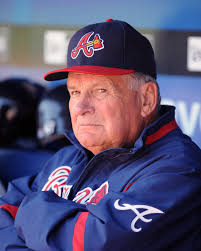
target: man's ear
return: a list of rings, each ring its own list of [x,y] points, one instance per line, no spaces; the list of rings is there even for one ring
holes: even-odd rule
[[[158,101],[158,89],[156,83],[152,82],[148,82],[144,84],[140,87],[141,107],[141,113],[142,117],[146,118],[154,112],[155,112],[157,103]]]

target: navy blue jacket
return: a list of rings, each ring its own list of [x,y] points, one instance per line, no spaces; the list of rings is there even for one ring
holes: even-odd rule
[[[174,107],[163,107],[161,117],[145,129],[132,148],[114,148],[103,151],[95,156],[90,156],[87,151],[80,146],[73,133],[69,131],[68,136],[74,145],[63,148],[49,160],[42,171],[35,177],[24,177],[12,181],[5,196],[0,199],[0,250],[70,251],[111,250],[155,251],[160,250],[192,251],[201,250],[201,150],[192,142],[190,138],[184,135],[177,125],[174,118]]]

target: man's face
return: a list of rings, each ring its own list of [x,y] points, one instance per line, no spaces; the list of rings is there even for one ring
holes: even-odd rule
[[[141,111],[141,107],[137,92],[133,89],[129,89],[125,79],[132,78],[126,74],[124,77],[120,76],[105,76],[71,72],[69,75],[67,84],[70,95],[70,99],[69,106],[74,134],[80,143],[82,145],[87,149],[96,154],[106,149],[114,147],[126,147],[133,146],[134,142],[138,137],[142,127],[143,119],[140,113]]]

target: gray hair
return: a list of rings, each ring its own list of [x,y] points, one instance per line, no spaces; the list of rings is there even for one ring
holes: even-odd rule
[[[128,85],[128,88],[137,91],[139,90],[140,86],[149,82],[152,82],[156,84],[158,93],[157,104],[158,108],[160,105],[161,98],[160,93],[160,89],[158,84],[156,80],[156,79],[149,75],[147,75],[143,73],[139,72],[135,72],[135,73],[128,75],[131,76],[127,81]]]

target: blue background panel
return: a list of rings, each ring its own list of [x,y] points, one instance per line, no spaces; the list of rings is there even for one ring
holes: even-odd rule
[[[197,77],[180,76],[160,75],[158,77],[158,81],[161,91],[162,103],[168,104],[176,106],[176,119],[185,134],[189,135],[201,148],[201,78]]]
[[[60,1],[50,0],[1,0],[0,15],[0,23],[5,24],[30,25],[63,25],[77,26],[89,24],[95,22],[101,22],[108,18],[119,19],[125,20],[136,27],[151,29],[156,29],[201,30],[201,20],[200,16],[201,10],[201,0],[167,0],[140,0],[110,0],[112,1],[104,0],[99,1],[91,0],[84,0],[86,1],[79,0],[75,1],[71,0],[58,0]]]

